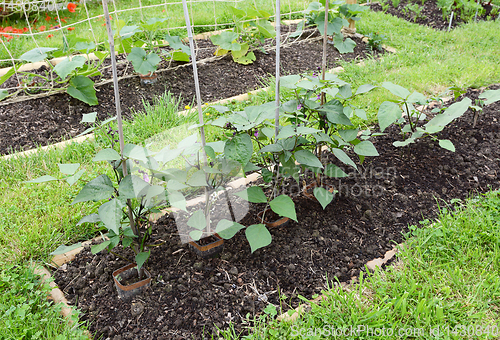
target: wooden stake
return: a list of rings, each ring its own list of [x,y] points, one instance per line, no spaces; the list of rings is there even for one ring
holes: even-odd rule
[[[348,19],[349,25],[349,29],[353,30],[357,29],[355,27],[355,21],[351,19]],[[346,0],[346,4],[357,4],[357,0]]]

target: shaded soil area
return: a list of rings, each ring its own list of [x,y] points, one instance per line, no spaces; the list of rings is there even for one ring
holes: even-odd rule
[[[99,119],[103,120],[116,114],[115,109],[113,86],[109,83],[96,88],[99,105],[92,107],[64,93],[7,105],[0,106],[0,154],[7,154],[17,151],[55,143],[63,139],[73,137],[87,129],[80,122],[83,114],[97,111]],[[227,56],[219,60],[198,65],[198,72],[203,102],[211,102],[241,94],[262,87],[261,79],[275,73],[275,54],[273,50],[266,54],[257,50],[255,54],[257,59],[253,64],[243,65],[233,62],[231,57]],[[193,73],[191,65],[159,73],[157,84],[141,85],[139,77],[126,78],[119,82],[122,112],[127,117],[132,117],[134,111],[143,110],[143,100],[151,103],[155,97],[169,91],[177,97],[181,95],[183,99],[182,106],[190,104],[195,96]],[[322,40],[299,39],[293,44],[281,48],[281,69],[283,75],[294,74],[315,70],[321,65],[322,51]],[[329,68],[338,67],[340,60],[351,61],[365,58],[367,54],[366,45],[360,38],[353,37],[357,44],[353,53],[341,54],[330,44],[327,50],[327,63]],[[210,41],[198,41],[199,59],[206,58],[212,55],[215,48]],[[119,75],[124,75],[134,70],[122,64]],[[109,79],[112,70],[107,69],[105,76]],[[311,38],[319,37],[317,30]]]
[[[373,11],[381,11],[417,24],[428,26],[435,29],[442,30],[447,30],[449,26],[451,13],[446,12],[444,16],[442,9],[437,6],[437,1],[426,0],[422,5],[423,1],[413,0],[403,0],[399,2],[388,0],[383,0],[379,2],[371,4],[370,7]],[[483,14],[478,14],[477,20],[495,20],[498,13],[494,16],[490,16],[493,7],[485,3],[483,5],[484,10]],[[456,28],[471,19],[463,18],[460,12],[455,11],[451,22],[451,28]],[[393,6],[395,2],[398,6]]]
[[[246,315],[259,315],[269,302],[280,307],[279,293],[285,295],[282,312],[299,304],[298,293],[310,299],[335,280],[346,281],[359,274],[367,261],[380,256],[402,240],[410,224],[416,224],[423,219],[431,219],[437,216],[437,202],[442,206],[454,199],[465,199],[471,195],[499,188],[500,170],[500,102],[485,107],[473,129],[473,114],[470,110],[444,130],[438,137],[452,141],[456,148],[455,154],[442,148],[430,138],[421,140],[409,148],[395,148],[391,143],[402,138],[394,127],[389,127],[387,135],[372,138],[380,156],[367,159],[357,172],[340,163],[336,162],[350,177],[329,181],[340,193],[324,211],[318,203],[298,193],[294,198],[299,222],[290,221],[286,226],[271,229],[273,243],[252,253],[242,231],[224,244],[224,249],[218,258],[202,259],[189,250],[188,246],[180,241],[175,221],[168,215],[160,219],[153,229],[153,239],[164,244],[154,248],[148,266],[153,279],[149,290],[128,303],[118,299],[111,276],[112,272],[127,263],[106,251],[93,256],[87,248],[70,264],[65,265],[54,273],[56,283],[66,294],[70,302],[81,309],[83,320],[90,321],[90,330],[97,337],[116,339],[202,339],[233,322],[237,331],[244,331]],[[247,226],[259,222],[255,215],[265,207],[254,204],[240,223]],[[470,89],[466,95],[473,99],[478,98],[479,91]]]

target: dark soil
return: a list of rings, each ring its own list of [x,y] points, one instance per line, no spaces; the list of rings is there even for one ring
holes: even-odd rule
[[[440,30],[448,30],[450,18],[450,13],[443,19],[443,12],[437,5],[437,1],[433,0],[426,0],[423,5],[421,0],[403,0],[394,8],[392,0],[383,0],[379,2],[371,4],[370,8],[375,11],[384,11],[384,7],[381,5],[387,6],[385,13],[422,25],[428,26]],[[453,18],[451,28],[455,28],[465,23],[460,13],[455,12]],[[496,18],[488,18],[493,7],[490,5],[484,5],[485,13],[482,15],[478,15],[478,20],[493,20]],[[414,6],[414,4],[418,5],[420,12],[418,15],[413,11],[406,9],[407,5]]]
[[[64,93],[7,105],[0,105],[0,154],[7,154],[17,151],[51,144],[77,135],[87,128],[80,123],[83,113],[97,112],[101,120],[115,115],[114,93],[112,83],[97,87],[98,105],[92,107]],[[273,50],[266,54],[256,50],[256,61],[248,66],[234,63],[229,55],[217,61],[199,64],[198,69],[202,102],[211,102],[241,94],[262,87],[261,79],[275,74],[275,55]],[[127,117],[132,117],[134,111],[143,110],[142,100],[152,102],[155,97],[169,91],[177,97],[182,96],[182,106],[191,104],[195,95],[193,75],[191,64],[186,66],[160,73],[156,84],[141,86],[139,77],[126,78],[119,82],[122,112]],[[297,74],[314,70],[321,64],[322,52],[322,40],[312,41],[300,39],[297,43],[281,49],[282,75]],[[358,43],[353,53],[340,54],[332,45],[328,45],[327,63],[329,68],[338,67],[340,60],[347,61],[359,60],[367,57],[366,46],[359,38],[352,38]],[[213,56],[214,46],[208,41],[198,41],[197,61]],[[119,77],[130,73],[134,70],[123,63],[119,70]],[[108,80],[111,76],[111,70],[107,69],[104,75]],[[318,32],[312,35],[318,37]]]
[[[271,229],[273,244],[252,253],[242,231],[226,243],[220,258],[201,259],[188,250],[188,246],[180,242],[175,221],[169,216],[162,217],[154,228],[153,239],[166,244],[154,248],[148,266],[153,278],[150,291],[129,302],[118,300],[111,276],[112,271],[127,264],[115,256],[103,252],[94,256],[87,248],[70,264],[64,266],[54,273],[57,284],[67,295],[70,302],[82,310],[82,319],[90,321],[90,329],[96,338],[125,339],[200,339],[233,322],[237,331],[243,331],[245,316],[259,314],[269,302],[280,307],[279,294],[286,295],[284,310],[299,305],[298,293],[308,298],[324,290],[326,283],[335,280],[345,281],[357,275],[367,261],[380,256],[402,240],[409,226],[423,220],[437,217],[438,203],[442,206],[454,199],[465,199],[471,195],[499,188],[500,170],[500,101],[485,108],[476,127],[472,127],[473,113],[469,111],[443,131],[439,138],[452,140],[456,148],[455,153],[442,149],[431,139],[421,140],[410,148],[394,148],[392,143],[401,137],[393,126],[387,130],[388,134],[372,139],[381,156],[367,159],[358,174],[342,164],[337,164],[352,176],[331,182],[340,192],[323,212],[319,204],[299,194],[294,198],[299,222],[290,221],[286,227]],[[263,205],[251,205],[250,210],[241,223],[247,226],[259,222],[255,215],[263,209]],[[478,98],[479,90],[469,90],[466,96]]]

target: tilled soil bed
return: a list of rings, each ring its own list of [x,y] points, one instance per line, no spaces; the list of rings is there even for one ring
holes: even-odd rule
[[[97,112],[100,120],[116,115],[112,82],[96,88],[99,105],[90,106],[64,93],[36,99],[5,105],[0,104],[0,154],[9,154],[17,151],[55,143],[64,139],[71,138],[84,131],[87,127],[80,123],[84,113]],[[248,66],[235,63],[230,55],[218,60],[197,65],[202,100],[207,103],[249,92],[263,86],[262,79],[275,74],[275,52],[271,51],[266,54],[259,50],[255,51],[256,61]],[[132,119],[134,112],[143,110],[143,100],[152,103],[154,98],[169,90],[175,97],[182,97],[182,106],[191,104],[195,96],[193,73],[191,64],[186,66],[159,73],[157,84],[141,86],[139,77],[126,78],[119,82],[122,112],[127,117]],[[281,70],[283,75],[295,74],[315,70],[321,65],[322,51],[322,40],[300,39],[281,48]],[[351,61],[360,60],[367,57],[366,45],[360,38],[353,37],[357,44],[353,53],[341,54],[329,43],[327,50],[327,67],[332,68],[339,66],[339,61]],[[212,56],[216,48],[210,40],[196,42],[200,49],[197,54],[198,60]],[[134,70],[131,66],[122,65],[119,70],[119,76],[125,76]],[[321,38],[317,31],[303,35],[312,38]],[[112,70],[107,69],[105,75],[109,80]],[[182,66],[175,62],[173,66]],[[288,44],[294,40],[287,40]]]
[[[373,11],[384,11],[384,12],[408,21],[440,30],[447,30],[449,27],[450,17],[449,13],[446,17],[443,17],[443,12],[438,6],[436,1],[425,1],[422,5],[422,1],[416,0],[401,0],[395,8],[391,0],[377,2],[369,5]],[[491,5],[483,5],[485,11],[483,15],[478,15],[477,20],[493,20],[498,19],[495,17],[491,17],[490,14],[493,8]],[[452,29],[464,24],[465,22],[459,13],[455,11],[451,26]],[[411,10],[407,6],[415,6],[412,8],[418,8],[419,14]],[[382,7],[384,3],[387,8]]]
[[[299,223],[290,221],[288,226],[270,230],[274,240],[271,245],[251,253],[242,231],[226,243],[221,257],[205,260],[197,257],[180,241],[174,220],[169,215],[162,217],[154,227],[153,239],[166,243],[153,249],[148,268],[153,278],[150,290],[129,303],[117,299],[111,272],[127,264],[115,256],[102,252],[93,256],[87,248],[71,263],[54,272],[56,283],[66,294],[70,302],[83,311],[82,319],[90,321],[90,329],[96,338],[125,339],[202,339],[233,322],[237,331],[244,331],[243,322],[247,314],[258,315],[269,302],[280,307],[278,290],[287,297],[283,311],[299,304],[298,293],[308,298],[322,291],[330,281],[345,281],[357,275],[367,261],[380,256],[402,240],[410,225],[437,217],[437,202],[442,206],[454,199],[465,199],[471,195],[499,188],[500,154],[500,101],[485,108],[479,117],[477,126],[472,128],[473,113],[469,111],[443,131],[439,137],[451,140],[457,149],[455,153],[442,149],[432,139],[421,140],[409,148],[394,148],[392,143],[401,138],[394,126],[388,129],[388,134],[372,139],[381,156],[367,159],[363,166],[359,165],[360,172],[356,173],[342,164],[337,164],[352,176],[331,182],[340,192],[323,212],[319,204],[298,194],[294,199]],[[241,223],[247,225],[258,223],[256,215],[263,205],[251,205],[250,210]],[[473,99],[478,98],[479,90],[470,90],[466,95]]]

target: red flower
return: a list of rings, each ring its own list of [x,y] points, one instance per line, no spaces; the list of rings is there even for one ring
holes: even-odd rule
[[[67,27],[68,31],[72,31],[75,30],[75,27],[68,27],[68,29]]]
[[[45,20],[47,21],[47,22],[51,20],[51,17],[50,16],[46,16]]]
[[[39,27],[39,31],[45,31],[46,27],[44,24],[43,26],[41,26]]]
[[[67,8],[69,12],[74,13],[76,9],[77,5],[73,3],[68,3]]]
[[[50,34],[47,36],[47,38],[51,38],[55,35],[51,34]]]
[[[24,32],[28,32],[26,31],[30,30],[26,27],[24,27],[23,30]]]
[[[61,22],[67,23],[68,22],[64,19],[61,19]]]
[[[6,32],[13,32],[13,28],[10,26],[6,27],[5,27],[3,31]]]

